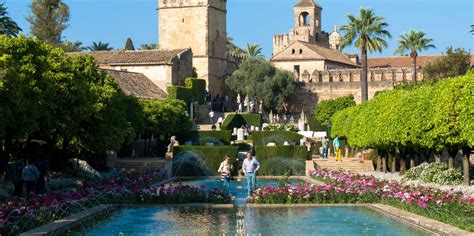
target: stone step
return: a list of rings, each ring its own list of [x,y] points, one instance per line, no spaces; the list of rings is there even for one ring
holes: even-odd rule
[[[366,172],[373,171],[374,169],[372,162],[373,161],[368,160],[364,160],[357,158],[344,158],[343,157],[342,162],[338,162],[333,158],[327,159],[323,159],[317,158],[319,159],[313,159],[314,163],[320,168],[334,170],[339,170],[341,169],[345,171],[352,172]]]

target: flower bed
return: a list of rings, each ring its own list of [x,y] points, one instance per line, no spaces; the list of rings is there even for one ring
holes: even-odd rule
[[[82,211],[101,204],[172,204],[195,203],[231,203],[231,196],[225,194],[218,189],[206,191],[201,186],[200,188],[191,186],[181,185],[154,186],[153,184],[164,178],[162,172],[155,172],[143,175],[128,175],[102,181],[88,183],[74,191],[56,192],[51,193],[44,196],[32,196],[28,199],[12,198],[6,202],[0,203],[0,229],[3,225],[3,233],[10,235],[14,235]]]
[[[256,190],[254,195],[249,200],[249,202],[267,204],[290,204],[313,203],[382,203],[396,207],[430,218],[444,222],[469,231],[474,233],[474,197],[458,192],[446,192],[429,188],[408,186],[395,181],[390,181],[380,180],[370,176],[364,176],[334,171],[322,170],[313,170],[312,177],[325,183],[321,186],[309,185],[302,187],[295,187],[288,185],[280,187],[275,187],[267,186]]]

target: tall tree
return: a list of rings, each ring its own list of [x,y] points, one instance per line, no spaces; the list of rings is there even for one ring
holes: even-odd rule
[[[417,70],[416,61],[418,56],[418,52],[432,48],[436,47],[432,44],[433,40],[425,37],[427,35],[421,31],[412,30],[405,34],[400,36],[400,40],[398,42],[398,48],[395,52],[395,54],[405,55],[408,50],[412,59],[413,74],[412,77],[413,81],[417,82]]]
[[[264,56],[262,54],[262,49],[260,45],[255,44],[251,44],[247,43],[246,47],[243,52],[244,53],[244,57],[249,58],[264,58]]]
[[[431,62],[424,67],[424,77],[431,80],[435,82],[445,78],[459,76],[466,74],[470,68],[470,53],[461,48],[455,49],[449,47],[444,55]]]
[[[361,50],[362,65],[361,80],[361,95],[362,101],[368,101],[368,93],[367,74],[368,70],[367,61],[367,52],[372,52],[376,51],[381,52],[384,47],[387,47],[387,41],[383,38],[390,38],[391,35],[387,29],[388,24],[383,17],[375,15],[374,11],[370,9],[361,8],[358,18],[351,14],[347,15],[349,22],[341,27],[341,31],[345,33],[343,40],[342,47],[345,47],[354,44],[356,48]]]
[[[60,0],[33,0],[33,1],[30,7],[33,14],[26,18],[31,25],[31,34],[37,38],[48,43],[56,44],[61,42],[61,36],[63,31],[67,28],[69,19],[69,9],[68,5],[64,3]]]
[[[87,48],[83,46],[82,47],[82,42],[78,41],[69,41],[67,40],[63,42],[59,44],[58,43],[58,47],[62,48],[65,52],[80,52],[85,50]]]
[[[141,44],[141,50],[153,50],[158,49],[158,45],[154,43],[149,43],[151,44]]]
[[[0,3],[0,35],[3,34],[13,37],[16,37],[18,34],[22,29],[18,26],[16,22],[11,19],[8,15],[7,9],[4,5],[4,3]]]
[[[124,49],[125,50],[135,50],[135,48],[131,39],[132,38],[127,38],[126,43]]]
[[[93,42],[93,44],[89,47],[87,48],[91,51],[109,51],[113,50],[113,47],[111,47],[110,48],[109,43],[104,43],[100,41],[98,42]]]

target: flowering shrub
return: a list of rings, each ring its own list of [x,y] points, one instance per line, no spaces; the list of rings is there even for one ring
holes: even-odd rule
[[[414,181],[419,180],[426,183],[435,183],[445,185],[455,185],[462,184],[463,180],[462,174],[461,170],[457,169],[448,169],[447,163],[432,163],[430,164],[426,163],[422,164],[407,171],[407,172],[403,177],[401,181],[403,182]]]
[[[277,187],[267,186],[256,190],[252,197],[247,200],[252,203],[282,204],[289,203],[384,203],[435,219],[474,232],[474,220],[471,215],[474,215],[474,196],[466,195],[460,192],[447,192],[435,189],[405,185],[395,181],[380,180],[370,176],[352,174],[335,171],[317,169],[312,172],[312,177],[325,183],[319,186],[310,184],[304,186],[296,187],[288,185]]]
[[[143,175],[128,175],[95,182],[86,182],[79,188],[62,192],[52,192],[43,196],[30,195],[28,200],[14,197],[4,202],[0,203],[0,221],[7,230],[8,234],[14,235],[67,216],[101,204],[169,204],[192,203],[231,203],[231,196],[225,194],[218,190],[205,191],[202,186],[201,188],[183,185],[177,185],[155,186],[154,183],[163,179],[163,172],[154,172]]]

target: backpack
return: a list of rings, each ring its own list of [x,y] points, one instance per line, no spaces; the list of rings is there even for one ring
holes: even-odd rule
[[[36,182],[39,176],[39,173],[36,167],[32,165],[28,165],[24,167],[22,173],[23,180],[29,182]]]

